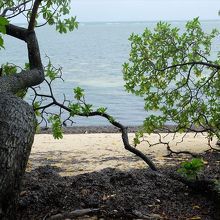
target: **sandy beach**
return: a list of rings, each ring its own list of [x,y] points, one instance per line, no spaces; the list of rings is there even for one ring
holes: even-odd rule
[[[107,167],[116,168],[124,170],[128,170],[134,168],[143,168],[147,166],[143,161],[131,153],[124,149],[120,133],[94,133],[90,134],[65,134],[62,140],[55,140],[51,134],[36,134],[28,165],[28,170],[32,170],[40,166],[46,165],[55,166],[61,168],[60,174],[64,176],[75,175],[94,171],[98,171]],[[173,140],[173,135],[169,135],[164,138],[165,141],[169,141],[171,148],[176,151],[185,150],[197,153],[201,153],[210,148],[208,147],[206,136],[199,134],[195,137],[195,133],[188,133],[184,138],[183,142],[179,143],[182,139],[182,134],[177,134]],[[172,162],[173,158],[162,157],[169,153],[164,145],[159,145],[151,147],[146,142],[142,142],[137,148],[153,159],[155,163],[160,165],[164,163]],[[158,141],[158,134],[152,134],[145,137],[150,143],[154,143]],[[130,144],[133,141],[134,133],[129,133]],[[212,143],[214,147],[217,140],[212,140]],[[165,137],[165,134],[161,135]]]

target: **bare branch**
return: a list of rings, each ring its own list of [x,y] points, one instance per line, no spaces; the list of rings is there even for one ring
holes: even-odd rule
[[[5,8],[0,16],[4,17],[8,17],[7,14],[8,11],[12,11],[12,12],[14,15],[16,11],[18,11],[15,16],[17,16],[17,15],[22,13],[24,11],[27,4],[33,0],[28,0],[14,7],[9,7]],[[12,16],[11,14],[10,18]]]

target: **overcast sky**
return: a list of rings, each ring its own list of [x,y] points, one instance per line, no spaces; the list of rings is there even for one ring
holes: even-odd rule
[[[136,21],[159,20],[184,20],[199,16],[203,20],[220,19],[218,15],[218,11],[220,8],[220,0],[72,0],[72,14],[77,16],[77,20],[82,22],[89,21]]]

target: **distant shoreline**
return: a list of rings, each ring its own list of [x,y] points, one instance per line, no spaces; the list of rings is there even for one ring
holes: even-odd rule
[[[65,134],[87,134],[106,133],[119,133],[121,132],[120,129],[114,126],[110,125],[102,125],[98,126],[92,125],[88,125],[90,126],[78,126],[66,127],[62,127],[64,135]],[[162,133],[173,133],[172,130],[175,130],[175,125],[169,124],[171,125],[165,125],[164,128],[157,130],[157,132]],[[37,134],[52,134],[52,129],[50,128],[41,127]],[[124,126],[128,128],[128,133],[134,133],[138,131],[142,126],[140,125],[138,126]],[[196,128],[193,126],[192,128],[196,131],[200,131],[204,129],[202,128]],[[188,133],[193,133],[193,131],[191,131]]]
[[[96,126],[90,125],[92,126],[82,126],[64,127],[62,128],[64,134],[82,134],[86,133],[87,134],[106,133],[119,133],[121,132],[120,129],[114,126],[110,125],[104,125]],[[128,133],[134,133],[138,131],[142,126],[140,125],[138,126],[124,126],[128,128]],[[52,134],[52,129],[50,128],[46,128],[42,127],[39,132],[36,133],[39,134]],[[163,128],[165,129],[160,129],[159,132],[162,133],[167,133],[167,129],[164,128],[166,128],[171,129],[171,130],[175,128],[175,125],[167,125]]]
[[[63,130],[64,134],[75,134],[92,133],[120,133],[120,130],[116,127],[112,126],[108,125],[110,126],[81,126],[67,127],[63,127]],[[52,132],[51,128],[41,128],[38,134],[51,134]],[[135,133],[141,126],[128,126],[128,132],[131,133]]]
[[[123,21],[125,20],[121,21],[79,21],[79,24],[108,24],[112,23],[110,24],[125,23],[156,23],[162,21],[170,23],[175,22],[173,23],[178,22],[186,22],[190,20],[192,20],[193,19],[177,20],[179,19],[173,20],[164,20],[160,19],[162,20],[145,20]],[[220,19],[201,19],[200,22],[220,22]],[[27,23],[23,22],[14,22],[14,24],[19,25],[27,25]]]

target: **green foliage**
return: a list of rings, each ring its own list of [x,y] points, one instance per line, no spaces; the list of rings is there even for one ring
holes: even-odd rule
[[[131,43],[130,59],[123,66],[123,72],[126,90],[138,96],[143,97],[145,104],[145,108],[151,115],[145,119],[143,125],[145,132],[150,133],[170,122],[177,125],[176,131],[183,132],[193,125],[197,127],[202,127],[209,130],[209,136],[215,135],[220,137],[220,97],[220,73],[219,69],[208,65],[213,64],[220,65],[220,52],[214,61],[209,61],[211,49],[212,40],[218,35],[218,31],[214,29],[210,34],[206,34],[202,29],[198,18],[186,23],[185,28],[185,32],[181,33],[179,29],[164,22],[159,22],[153,31],[146,29],[142,35],[132,34],[129,39]],[[160,113],[159,115],[154,113]]]
[[[102,114],[106,113],[107,109],[108,108],[102,107],[101,107],[97,109],[97,113],[98,112]]]
[[[81,107],[79,103],[70,103],[68,107],[71,109],[70,116],[74,116],[78,114],[81,114]]]
[[[56,139],[62,139],[63,137],[62,126],[61,119],[59,115],[52,115],[48,120],[52,125],[52,129],[53,137]]]
[[[70,12],[71,8],[71,0],[41,0],[39,8],[36,16],[35,23],[35,27],[39,27],[45,25],[45,24],[54,25],[57,31],[61,33],[67,33],[67,31],[72,31],[79,26],[77,20],[76,22],[76,17],[72,17],[68,16]],[[3,46],[4,48],[2,34],[6,34],[6,26],[10,21],[12,17],[16,17],[18,15],[22,16],[23,14],[25,20],[30,21],[33,5],[35,1],[26,2],[22,0],[6,0],[0,0],[0,14],[4,13],[4,17],[0,17],[0,50]],[[60,116],[56,115],[52,115],[48,120],[52,125],[52,129],[54,137],[58,139],[62,137],[62,125]],[[56,79],[61,77],[60,72],[61,68],[57,69],[54,67],[49,58],[49,62],[45,69],[45,75],[51,82]],[[17,73],[17,66],[9,64],[2,65],[1,74],[7,76]],[[41,101],[36,101],[32,104],[35,111],[36,116],[42,116],[39,110],[40,106],[42,103],[42,98]],[[80,111],[86,113],[90,112],[92,106],[84,104],[83,106],[80,106]],[[83,90],[76,89],[76,96],[79,100],[85,95],[82,94]],[[78,114],[79,112],[77,109],[78,103],[74,107],[73,103],[71,106],[72,110],[73,110],[71,114]],[[17,95],[23,98],[27,91],[23,90],[17,93]],[[29,64],[25,64],[25,70],[29,70]],[[41,23],[38,23],[40,19]]]
[[[77,87],[73,89],[74,94],[74,98],[78,100],[81,100],[84,96],[84,89],[80,88],[81,87]]]
[[[59,75],[60,69],[56,69],[52,64],[49,58],[49,61],[46,67],[45,68],[45,76],[47,77],[52,81],[59,77]]]
[[[42,22],[42,18],[44,19],[43,24],[47,23],[47,24],[55,26],[57,31],[61,33],[67,33],[67,31],[72,31],[76,28],[78,28],[78,22],[76,21],[76,17],[68,17],[68,13],[69,14],[71,9],[70,4],[71,6],[71,1],[69,0],[42,0],[40,4],[40,9],[38,12],[35,24],[35,26],[41,26],[42,24],[43,23],[39,24],[38,19]],[[6,8],[9,7],[15,7],[23,3],[25,2],[22,0],[17,0],[15,1],[11,0],[7,1],[3,0],[0,0],[0,12]],[[31,3],[27,3],[24,11],[23,12],[24,17],[30,20],[32,5]],[[0,18],[0,31],[1,29],[1,16]],[[4,20],[3,19],[2,23],[6,21]],[[0,44],[1,42],[1,36],[0,38]]]
[[[35,112],[35,115],[39,117],[41,115],[39,110],[37,109],[40,107],[40,103],[37,101],[36,100],[33,104],[33,108]]]
[[[17,67],[16,66],[12,64],[6,63],[7,64],[3,64],[1,67],[2,71],[2,75],[5,76],[13,75],[13,74],[17,73]]]
[[[67,31],[72,31],[77,28],[78,28],[78,22],[76,22],[76,17],[72,17],[69,19],[64,19],[63,21],[59,20],[56,25],[56,30],[60,33],[67,33]]]
[[[82,112],[83,114],[89,116],[89,115],[92,111],[92,104],[86,104],[83,106],[81,106]]]
[[[143,130],[139,130],[139,131],[135,133],[135,136],[133,140],[134,141],[134,145],[137,146],[139,144],[140,144],[141,141],[140,140],[143,136],[144,133]]]
[[[70,0],[45,0],[39,1],[7,0],[9,1],[0,0],[0,13],[5,17],[0,17],[0,34],[2,34],[6,34],[6,27],[13,17],[22,16],[27,20],[27,25],[26,29],[32,31],[33,28],[40,27],[46,24],[55,26],[56,30],[61,33],[65,33],[68,31],[72,31],[76,28],[78,28],[78,22],[76,21],[76,17],[69,17],[71,2]],[[65,106],[66,100],[62,104],[58,103],[53,95],[51,85],[54,80],[61,77],[61,68],[57,69],[55,68],[49,59],[48,65],[44,69],[46,78],[45,82],[49,87],[50,94],[49,95],[39,92],[40,87],[31,87],[35,96],[33,106],[36,116],[41,117],[46,124],[51,124],[54,138],[58,139],[63,137],[62,135],[62,121],[60,116],[62,112],[62,108],[70,112],[70,117],[65,120],[63,123],[66,124],[66,121],[71,121],[69,118],[76,115],[85,116],[91,115],[93,106],[85,102],[84,91],[82,88],[78,87],[73,90],[76,103],[70,102],[69,103],[68,107]],[[2,66],[2,75],[8,76],[17,73],[17,68],[15,65],[7,64]],[[49,113],[44,110],[53,105],[57,105],[61,108],[59,114]],[[26,90],[21,90],[17,95],[23,98],[26,94]],[[107,109],[102,107],[97,109],[97,112],[104,114]],[[3,47],[3,39],[0,35],[0,47]],[[29,64],[25,64],[24,70],[28,70],[30,68]],[[38,8],[37,13],[32,14],[32,10]],[[110,117],[110,121],[114,122],[114,118]],[[47,101],[51,102],[50,104],[46,103]],[[49,119],[47,115],[51,115]],[[39,23],[40,20],[43,23]]]
[[[85,102],[84,89],[80,88],[81,87],[77,87],[73,89],[74,94],[74,98],[79,102],[77,103],[70,103],[69,105],[69,109],[70,107],[71,111],[70,115],[73,116],[78,114],[79,116],[79,114],[87,116],[93,111],[92,106],[91,104],[88,104]]]
[[[67,107],[71,109],[70,116],[80,115],[89,116],[90,113],[93,112],[93,107],[92,105],[85,102],[84,89],[80,88],[81,87],[77,87],[73,89],[74,94],[74,98],[79,102],[75,103],[70,103]],[[102,114],[106,113],[107,108],[101,107],[97,109],[97,113],[98,112]]]
[[[0,16],[0,49],[3,48],[4,48],[4,41],[2,37],[2,34],[6,34],[6,25],[10,22],[5,18]]]
[[[46,0],[48,1],[43,1],[42,6],[42,8],[39,14],[42,14],[43,18],[48,21],[49,26],[50,25],[54,25],[56,26],[56,30],[61,33],[67,33],[67,31],[72,31],[76,28],[78,28],[78,22],[76,21],[76,17],[73,17],[61,19],[63,17],[67,16],[70,12],[71,9],[70,6],[71,1],[69,0]]]
[[[193,180],[197,178],[200,171],[201,172],[204,168],[204,163],[202,159],[195,158],[190,161],[186,161],[181,163],[181,167],[179,168],[177,172],[179,173],[188,179]]]

